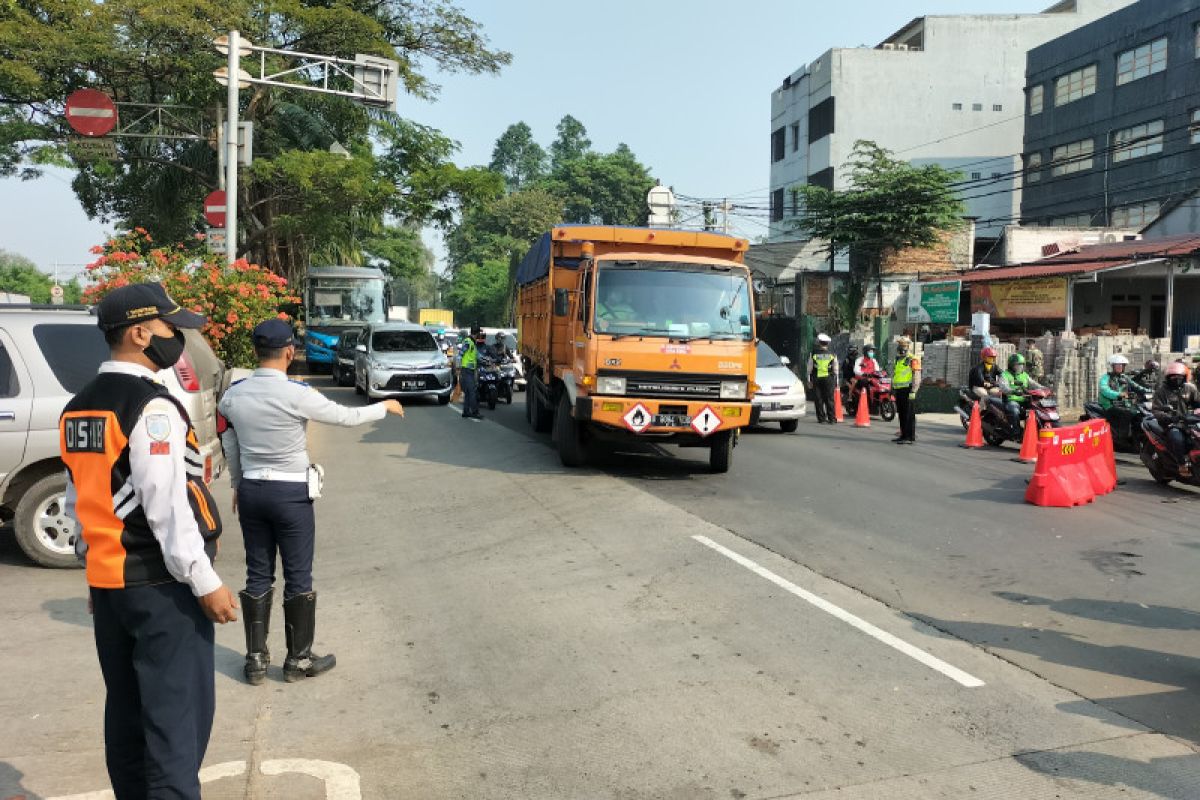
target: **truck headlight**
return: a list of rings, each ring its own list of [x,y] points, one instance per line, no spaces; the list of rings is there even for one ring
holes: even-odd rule
[[[748,385],[746,381],[723,381],[720,385],[720,398],[724,400],[744,400],[747,396]]]
[[[613,377],[599,377],[597,380],[596,393],[608,395],[623,395],[626,393],[627,383],[625,378]]]

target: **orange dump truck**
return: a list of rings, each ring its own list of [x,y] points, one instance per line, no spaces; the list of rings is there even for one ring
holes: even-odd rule
[[[536,430],[552,433],[564,466],[581,466],[591,443],[637,440],[709,448],[712,471],[728,471],[740,429],[752,424],[756,346],[752,289],[744,258],[748,243],[741,239],[705,232],[595,226],[561,226],[544,235],[522,261],[517,272],[519,343],[528,381],[527,418]]]

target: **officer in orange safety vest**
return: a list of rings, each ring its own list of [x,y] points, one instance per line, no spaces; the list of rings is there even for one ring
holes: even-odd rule
[[[202,328],[206,318],[179,307],[159,284],[147,283],[116,288],[99,303],[96,316],[112,353],[94,378],[68,403],[60,419],[60,448],[68,473],[67,512],[80,526],[75,550],[86,568],[97,652],[107,691],[104,730],[107,769],[116,799],[170,797],[200,800],[199,770],[207,747],[215,709],[214,624],[235,621],[237,604],[212,565],[222,524],[204,481],[196,436],[185,410],[156,380],[158,371],[174,366],[185,350],[182,328]]]

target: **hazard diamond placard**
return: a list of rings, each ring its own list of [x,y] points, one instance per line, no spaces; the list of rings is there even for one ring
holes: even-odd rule
[[[721,425],[721,419],[711,406],[705,406],[698,414],[693,417],[691,424],[692,428],[698,432],[701,436],[707,436],[719,429]]]
[[[652,421],[652,416],[646,407],[640,403],[638,403],[623,416],[623,420],[628,428],[636,433],[640,433],[650,426]]]

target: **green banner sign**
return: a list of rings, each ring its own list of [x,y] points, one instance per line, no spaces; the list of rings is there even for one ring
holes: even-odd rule
[[[909,285],[907,312],[907,322],[914,323],[953,324],[958,321],[960,304],[961,281],[945,281],[930,283],[913,283]]]

